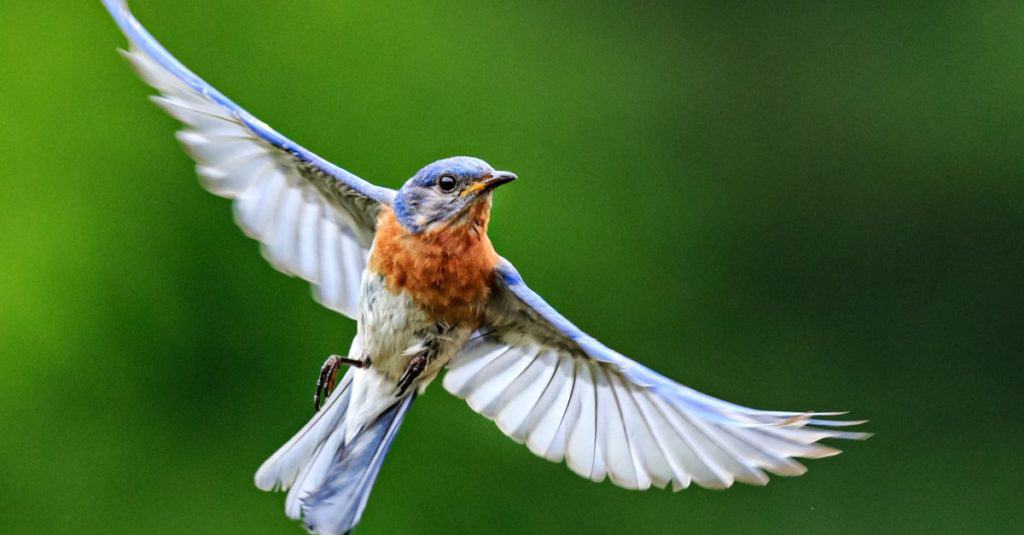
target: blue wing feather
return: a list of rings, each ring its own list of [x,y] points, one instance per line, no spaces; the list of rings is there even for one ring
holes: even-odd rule
[[[245,125],[253,134],[276,148],[287,152],[307,164],[338,180],[357,193],[380,203],[390,205],[395,195],[393,190],[374,185],[316,155],[284,136],[255,117],[192,72],[169,53],[131,14],[124,0],[103,0],[104,5],[122,31],[134,45],[141,49],[152,59],[191,88],[225,109]]]
[[[717,422],[732,421],[723,411],[748,415],[753,417],[770,416],[781,418],[837,415],[842,413],[813,413],[759,410],[728,402],[700,392],[680,384],[631,359],[611,349],[584,332],[563,316],[536,293],[526,285],[522,277],[511,263],[503,259],[497,269],[498,276],[512,294],[541,318],[551,327],[573,343],[588,357],[605,364],[611,365],[634,384],[650,389],[664,398],[698,411],[708,420]],[[832,427],[842,427],[861,423],[856,421],[839,421],[810,418],[805,420],[808,424]],[[859,438],[862,434],[851,434],[851,438]]]
[[[863,423],[822,418],[843,413],[763,411],[724,401],[684,386],[612,350],[578,328],[529,288],[511,264],[502,259],[496,268],[495,281],[484,328],[453,359],[444,378],[445,389],[466,400],[473,409],[496,422],[500,430],[538,455],[554,462],[564,461],[575,473],[597,482],[609,477],[616,485],[631,489],[672,486],[677,491],[693,482],[708,488],[727,488],[737,481],[759,485],[767,484],[766,471],[780,475],[798,475],[807,470],[793,458],[819,458],[834,455],[840,451],[817,442],[828,438],[865,439],[870,435],[833,429]]]

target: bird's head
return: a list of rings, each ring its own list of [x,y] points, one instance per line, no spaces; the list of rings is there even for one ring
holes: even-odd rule
[[[486,216],[490,208],[491,192],[497,187],[515,180],[517,176],[510,172],[494,170],[490,165],[480,159],[469,157],[454,157],[436,161],[421,169],[401,187],[395,199],[393,207],[397,219],[406,230],[415,234],[444,226],[471,221],[474,214]]]

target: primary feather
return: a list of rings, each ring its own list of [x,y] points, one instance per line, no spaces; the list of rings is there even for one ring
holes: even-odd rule
[[[467,400],[471,408],[494,421],[503,432],[538,455],[554,462],[565,461],[571,470],[596,482],[607,478],[624,488],[645,489],[652,485],[680,490],[693,482],[708,488],[727,488],[737,481],[763,486],[769,480],[765,472],[781,475],[800,475],[805,469],[794,457],[819,458],[836,454],[840,451],[817,443],[825,438],[864,439],[870,435],[834,429],[862,422],[824,419],[836,413],[760,411],[731,403],[691,390],[615,352],[579,330],[530,289],[507,260],[497,268],[497,279],[482,332],[451,362],[443,384],[450,392]]]
[[[316,299],[329,308],[356,320],[360,278],[366,265],[380,205],[390,205],[395,191],[375,186],[313,154],[261,122],[183,66],[160,45],[131,14],[123,0],[103,0],[130,44],[128,51],[121,51],[142,79],[161,93],[151,100],[186,126],[176,136],[194,160],[203,185],[214,194],[234,199],[235,219],[247,234],[261,242],[263,254],[277,269],[312,282]]]
[[[358,522],[385,455],[417,390],[395,396],[395,379],[413,354],[428,347],[422,333],[451,329],[436,345],[443,350],[417,388],[424,388],[447,361],[444,386],[538,456],[565,464],[578,475],[632,489],[670,486],[677,491],[693,483],[710,488],[727,488],[737,481],[763,486],[771,475],[800,475],[807,469],[794,459],[827,457],[840,451],[818,443],[825,439],[864,439],[869,435],[839,429],[862,422],[829,419],[839,413],[761,411],[721,400],[681,385],[608,348],[569,322],[526,285],[511,264],[497,256],[485,234],[491,198],[480,204],[464,194],[454,198],[438,191],[439,179],[448,178],[468,192],[480,191],[483,181],[500,172],[501,184],[516,178],[472,157],[442,159],[423,168],[398,192],[376,186],[320,158],[258,120],[179,63],[133,18],[123,0],[102,0],[131,44],[124,54],[141,77],[160,93],[151,99],[185,126],[176,136],[193,160],[206,189],[233,200],[236,221],[248,235],[260,241],[263,254],[277,269],[312,282],[315,297],[326,306],[361,322],[349,358],[374,357],[369,369],[348,371],[321,411],[257,471],[255,484],[263,490],[288,489],[285,512],[319,533],[345,533]],[[442,233],[455,220],[468,221],[458,232]]]

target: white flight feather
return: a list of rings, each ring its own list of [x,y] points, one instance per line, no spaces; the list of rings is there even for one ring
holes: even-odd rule
[[[508,395],[502,394],[503,403],[494,416],[495,421],[501,430],[518,442],[523,442],[524,438],[521,434],[517,434],[517,431],[537,403],[556,369],[552,364],[556,357],[549,351],[544,351],[539,354],[508,390]]]
[[[570,469],[585,478],[591,478],[594,465],[596,438],[595,391],[590,366],[587,362],[577,361],[577,378],[571,404],[575,409],[568,432],[566,439],[565,454],[567,464]]]
[[[354,217],[345,210],[330,206],[312,184],[301,177],[297,165],[286,152],[271,146],[248,129],[238,115],[194,89],[166,69],[133,43],[128,51],[121,51],[142,79],[161,93],[150,98],[170,115],[187,126],[176,135],[197,164],[197,171],[205,188],[218,195],[235,199],[236,220],[249,236],[261,241],[263,254],[276,268],[286,273],[300,276],[314,284],[314,296],[325,306],[354,318],[357,312],[358,289],[367,258],[367,246],[358,243],[351,233],[341,231],[358,226]],[[334,228],[332,233],[321,232],[329,226]]]

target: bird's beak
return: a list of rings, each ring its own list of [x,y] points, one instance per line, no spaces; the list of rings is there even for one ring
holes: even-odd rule
[[[511,172],[505,171],[495,171],[481,180],[464,189],[460,196],[465,197],[472,194],[481,195],[494,189],[500,186],[511,182],[517,179],[517,175]]]
[[[483,184],[483,191],[490,191],[500,186],[511,182],[517,179],[517,175],[511,172],[505,171],[496,171],[480,182]]]

